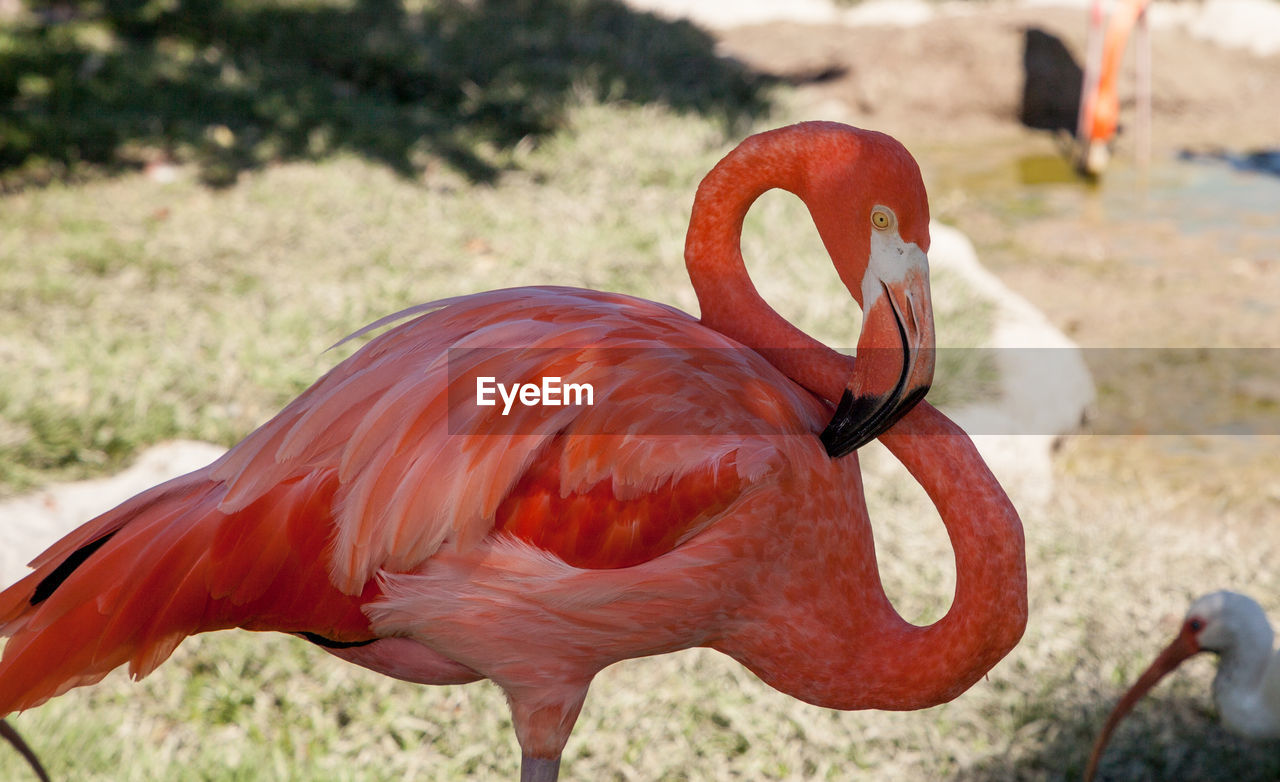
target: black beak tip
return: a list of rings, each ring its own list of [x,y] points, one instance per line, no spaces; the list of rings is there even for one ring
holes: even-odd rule
[[[930,388],[927,384],[913,389],[903,396],[885,395],[854,397],[850,390],[845,389],[830,422],[820,435],[820,439],[829,457],[835,459],[851,453],[869,442],[891,427],[924,398]]]
[[[846,455],[869,442],[873,435],[868,435],[865,425],[875,412],[885,401],[882,397],[861,397],[855,398],[850,390],[845,389],[830,421],[820,435],[820,439],[828,455],[833,459]]]

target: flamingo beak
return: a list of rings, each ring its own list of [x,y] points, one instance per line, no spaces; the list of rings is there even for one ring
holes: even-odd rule
[[[829,456],[837,459],[866,444],[892,426],[925,396],[931,385],[934,368],[934,329],[929,288],[927,256],[917,245],[896,242],[873,246],[871,260],[862,283],[864,321],[858,344],[853,376],[842,395],[832,419],[820,436]]]
[[[1202,650],[1194,633],[1185,625],[1182,631],[1156,658],[1115,705],[1094,745],[1084,777],[1085,782],[1089,782],[1094,778],[1103,751],[1111,735],[1118,724],[1141,698],[1155,686],[1162,678],[1175,669],[1184,661]]]

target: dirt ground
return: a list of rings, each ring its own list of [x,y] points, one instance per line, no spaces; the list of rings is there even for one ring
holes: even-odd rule
[[[1199,40],[1180,27],[1162,26],[1153,29],[1153,114],[1150,169],[1136,165],[1133,56],[1131,47],[1121,81],[1121,131],[1110,171],[1092,187],[1075,178],[1064,162],[1060,134],[1027,128],[1019,121],[1024,89],[1024,48],[1030,28],[1054,37],[1078,64],[1086,47],[1084,10],[976,4],[961,16],[946,15],[916,27],[823,27],[784,23],[719,30],[724,51],[755,67],[796,81],[805,113],[887,131],[904,141],[922,163],[935,216],[962,229],[974,240],[983,263],[1042,310],[1083,348],[1253,348],[1233,351],[1151,353],[1138,369],[1099,379],[1100,401],[1091,430],[1107,435],[1067,438],[1059,457],[1066,487],[1090,494],[1121,490],[1116,484],[1181,498],[1170,520],[1201,524],[1206,517],[1272,530],[1280,510],[1280,385],[1272,371],[1280,321],[1280,176],[1233,170],[1225,158],[1280,145],[1280,55],[1262,57]],[[1223,404],[1233,425],[1197,427],[1185,411]],[[1118,351],[1086,350],[1089,363],[1114,361]]]
[[[747,26],[718,31],[725,52],[762,70],[802,80],[818,78],[803,90],[816,100],[838,102],[854,123],[875,127],[913,143],[970,141],[981,136],[1003,137],[1018,133],[1024,81],[1023,58],[1027,30],[1039,30],[1061,40],[1078,65],[1083,61],[1087,19],[1083,9],[970,2],[962,7],[950,5],[930,22],[905,27],[817,26],[789,23]],[[1280,144],[1280,125],[1275,105],[1280,96],[1280,55],[1257,57],[1243,49],[1228,49],[1193,37],[1183,26],[1158,23],[1152,33],[1154,137],[1156,157],[1186,147],[1253,148]],[[1134,47],[1131,43],[1121,81],[1122,121],[1132,122]]]

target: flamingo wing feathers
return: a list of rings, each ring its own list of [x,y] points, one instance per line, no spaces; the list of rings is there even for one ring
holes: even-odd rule
[[[32,707],[75,686],[94,683],[115,667],[128,662],[130,674],[140,679],[161,663],[186,636],[205,631],[235,627],[312,633],[341,641],[368,638],[370,633],[361,605],[377,595],[374,583],[355,596],[343,594],[331,584],[326,554],[331,530],[328,511],[337,484],[322,473],[278,485],[235,515],[216,510],[223,487],[207,478],[207,468],[162,485],[131,500],[77,530],[50,550],[66,551],[64,558],[42,556],[36,571],[0,595],[0,632],[9,636],[0,665],[0,714]]]
[[[227,483],[220,509],[234,512],[277,484],[321,468],[337,470],[332,573],[336,586],[353,595],[379,570],[413,570],[443,546],[466,548],[497,529],[522,537],[582,566],[617,567],[662,554],[734,498],[744,483],[766,472],[777,453],[763,440],[742,435],[811,433],[823,418],[822,406],[756,355],[672,308],[621,295],[562,288],[533,288],[490,292],[451,301],[383,334],[330,373],[213,466],[210,477]],[[531,406],[477,405],[477,377],[492,377],[505,384],[559,377],[563,383],[592,384],[593,405]]]

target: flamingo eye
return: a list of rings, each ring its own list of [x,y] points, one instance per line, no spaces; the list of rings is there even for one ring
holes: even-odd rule
[[[1187,623],[1188,628],[1194,633],[1198,633],[1204,629],[1205,623],[1202,619],[1196,618],[1192,618]]]
[[[888,230],[896,223],[896,219],[891,210],[884,207],[876,206],[871,213],[871,221],[874,227],[879,230]]]

